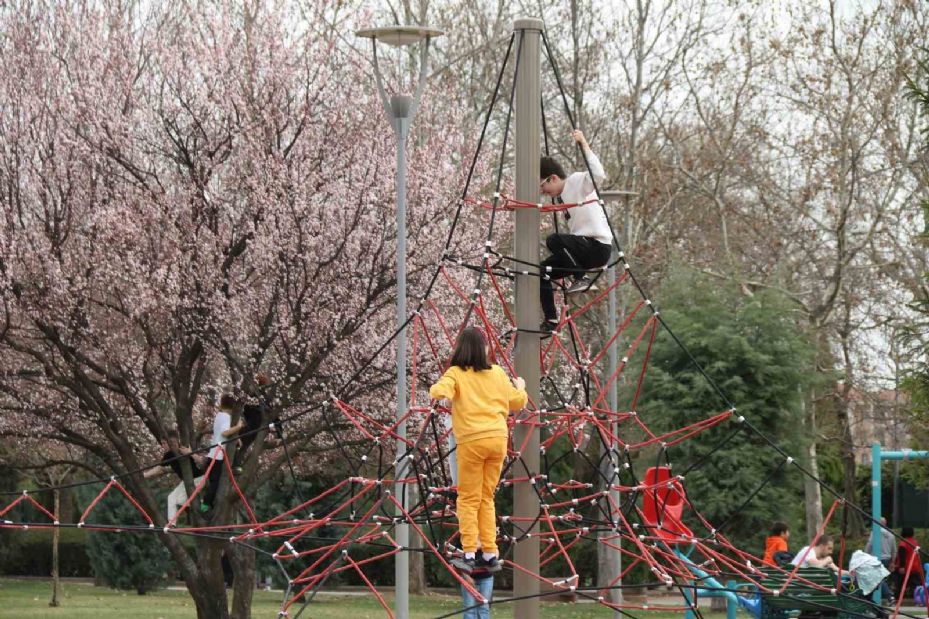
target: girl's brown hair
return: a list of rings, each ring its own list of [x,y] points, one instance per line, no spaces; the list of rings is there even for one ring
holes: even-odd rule
[[[480,330],[474,327],[467,327],[462,332],[458,340],[450,363],[463,369],[471,368],[475,371],[489,370],[491,366],[487,359],[486,346],[483,335]]]

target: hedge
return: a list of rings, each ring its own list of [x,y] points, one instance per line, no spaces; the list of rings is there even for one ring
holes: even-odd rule
[[[0,574],[15,576],[51,576],[52,559],[52,530],[35,530],[25,531],[7,530],[0,544]],[[79,529],[60,529],[59,556],[60,575],[64,577],[93,577],[93,572],[85,549],[86,531]]]

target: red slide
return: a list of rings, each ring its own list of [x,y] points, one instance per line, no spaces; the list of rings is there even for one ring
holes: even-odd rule
[[[683,489],[679,480],[673,478],[669,467],[652,467],[647,470],[644,483],[650,489],[644,490],[643,510],[645,519],[648,525],[652,526],[652,534],[662,538],[668,544],[689,543],[693,536],[692,531],[681,522],[683,507]],[[650,488],[655,485],[660,487]]]

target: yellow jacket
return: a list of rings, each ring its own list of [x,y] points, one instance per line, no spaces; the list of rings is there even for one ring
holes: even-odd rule
[[[490,369],[477,372],[452,365],[430,389],[430,396],[435,399],[448,399],[452,401],[452,427],[456,442],[461,443],[489,437],[508,436],[506,419],[509,411],[522,409],[529,400],[526,391],[515,388],[502,368],[493,364]]]

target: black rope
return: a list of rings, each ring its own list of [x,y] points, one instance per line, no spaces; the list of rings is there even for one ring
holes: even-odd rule
[[[506,147],[508,142],[513,111],[513,104],[515,97],[519,67],[519,63],[523,40],[523,31],[519,31],[519,37],[517,45],[516,60],[514,64],[514,73],[503,133],[503,142],[497,167],[493,203],[488,230],[485,241],[485,249],[482,261],[483,269],[477,272],[473,290],[479,291],[484,274],[489,265],[489,258],[494,226],[498,209],[496,208],[499,202],[503,176],[503,170],[505,162]],[[468,306],[464,317],[461,323],[462,327],[468,324],[477,300],[477,293],[472,293],[472,301]]]
[[[549,137],[549,133],[547,125],[545,110],[544,96],[543,94],[540,98],[541,121],[542,125],[542,132],[544,147],[545,156],[550,156]],[[560,233],[558,218],[557,213],[553,213],[553,219],[555,234]]]

